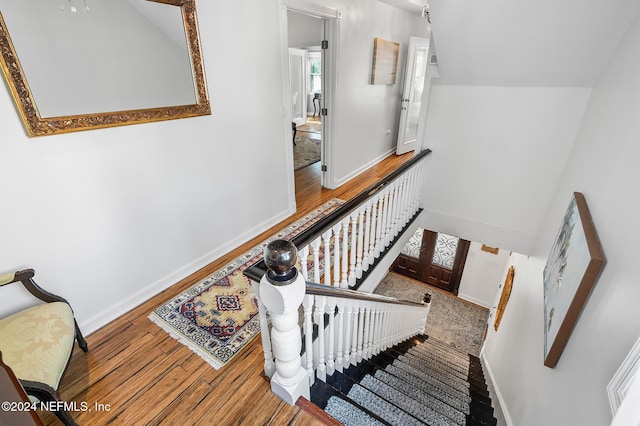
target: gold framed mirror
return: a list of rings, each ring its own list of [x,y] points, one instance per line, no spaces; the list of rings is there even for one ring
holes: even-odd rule
[[[86,12],[73,7],[73,0],[45,2],[33,0],[20,1],[0,0],[0,64],[9,89],[28,135],[32,137],[206,115],[212,114],[206,84],[198,31],[195,0],[111,0],[107,2],[85,2]],[[44,4],[40,11],[33,7],[37,4]],[[60,33],[51,35],[52,28]]]

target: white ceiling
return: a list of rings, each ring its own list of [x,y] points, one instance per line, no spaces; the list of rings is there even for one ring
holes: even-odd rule
[[[640,0],[429,0],[433,39],[437,48],[440,76],[438,84],[461,85],[528,86],[568,86],[593,87],[604,66],[640,9]],[[423,0],[383,0],[409,10]]]

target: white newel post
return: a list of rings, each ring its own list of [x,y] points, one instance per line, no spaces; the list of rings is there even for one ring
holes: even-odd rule
[[[272,351],[275,358],[275,372],[271,378],[271,388],[274,393],[289,404],[294,405],[299,397],[310,398],[309,379],[307,371],[301,366],[301,334],[298,322],[298,310],[303,301],[305,294],[305,280],[298,272],[294,266],[297,259],[297,250],[293,244],[284,240],[275,240],[266,247],[264,253],[265,263],[269,269],[260,282],[259,292],[261,301],[269,311],[272,325],[271,336]]]

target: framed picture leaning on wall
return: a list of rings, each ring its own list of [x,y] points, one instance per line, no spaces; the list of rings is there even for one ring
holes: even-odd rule
[[[600,242],[583,194],[576,191],[572,197],[563,219],[543,272],[544,292],[544,365],[551,368],[555,367],[566,345],[572,330],[585,303],[606,262]]]

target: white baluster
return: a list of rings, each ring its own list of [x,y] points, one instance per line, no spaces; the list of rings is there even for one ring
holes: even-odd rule
[[[372,327],[371,320],[371,306],[367,304],[364,308],[364,324],[363,335],[362,354],[362,358],[367,359],[370,357],[370,332]]]
[[[309,247],[308,245],[299,250],[300,256],[300,266],[301,264],[300,270],[305,280],[309,281],[309,277],[308,273],[307,262],[309,254]]]
[[[375,236],[374,257],[377,258],[380,256],[381,248],[381,242],[383,221],[384,217],[383,218],[384,206],[384,197],[380,196],[378,200],[375,231]]]
[[[322,234],[322,236],[324,243],[324,278],[323,283],[330,286],[332,284],[331,277],[331,258],[330,241],[332,233],[331,228]]]
[[[393,183],[389,189],[388,196],[388,214],[386,227],[387,231],[386,240],[386,247],[388,247],[393,239],[393,227],[394,217],[393,213],[394,207],[394,188]]]
[[[359,323],[359,306],[358,302],[354,301],[352,303],[352,314],[351,321],[352,329],[351,338],[350,361],[351,365],[356,365],[358,362],[358,332],[360,328]]]
[[[327,365],[326,374],[329,375],[333,375],[335,368],[335,320],[336,298],[332,297],[328,297],[325,312],[328,316],[328,330],[326,358],[326,367]]]
[[[334,242],[334,256],[333,269],[334,273],[333,284],[334,287],[340,287],[340,268],[341,264],[340,260],[341,250],[340,252],[341,235],[340,231],[343,223],[339,223],[333,226]]]
[[[385,195],[384,224],[383,222],[382,250],[386,249],[389,246],[391,238],[390,237],[391,210],[391,188],[386,190]]]
[[[391,236],[392,241],[399,233],[401,227],[400,226],[399,200],[400,194],[400,182],[401,181],[397,180],[394,185],[393,192],[393,204],[392,202],[393,210],[392,217]]]
[[[409,207],[409,194],[410,184],[409,175],[405,173],[404,179],[403,202],[403,226],[407,224],[410,220]]]
[[[311,244],[313,251],[313,282],[320,283],[320,253],[321,237],[317,237]]]
[[[353,287],[356,282],[356,267],[357,263],[358,243],[358,235],[360,231],[358,225],[358,209],[352,212],[350,219],[351,221],[351,235],[350,258],[350,265],[348,277],[348,286]]]
[[[316,296],[314,314],[314,320],[318,330],[318,334],[316,343],[318,356],[317,355],[316,374],[320,380],[325,381],[327,369],[326,365],[325,354],[326,343],[325,342],[325,321],[324,317],[326,306],[326,296]]]
[[[372,307],[372,326],[370,344],[370,356],[373,356],[377,354],[376,350],[378,329],[380,325],[379,321],[378,312],[378,304],[374,303]]]
[[[363,343],[365,327],[364,325],[365,321],[366,311],[362,304],[358,304],[358,319],[357,342],[357,347],[356,362],[360,362],[363,358]]]
[[[305,355],[306,357],[305,368],[309,376],[310,385],[314,384],[315,378],[314,370],[313,347],[313,325],[312,312],[314,300],[314,295],[305,295],[303,302],[304,321],[303,325],[304,329],[305,345]]]
[[[348,216],[343,220],[342,225],[342,254],[341,275],[340,288],[349,288],[348,282],[349,260],[349,248],[348,244],[349,240],[349,225],[350,217]],[[355,269],[355,261],[354,263],[354,271]],[[355,251],[355,245],[354,248]]]
[[[363,267],[363,245],[367,243],[364,240],[364,211],[361,207],[358,212],[357,240],[356,261],[355,277],[358,279],[362,277]],[[350,281],[350,286],[352,285]]]
[[[365,213],[365,221],[366,221],[364,233],[363,244],[363,265],[362,267],[363,271],[367,271],[371,263],[372,252],[373,248],[371,244],[372,211],[374,205],[373,200],[368,200]]]
[[[344,354],[345,324],[345,306],[347,299],[343,298],[339,298],[336,303],[338,312],[337,315],[337,347],[335,363],[335,369],[340,372],[344,371],[343,370],[344,362]]]
[[[350,361],[351,352],[352,344],[352,328],[354,324],[353,311],[353,300],[349,299],[344,299],[345,303],[344,327],[345,331],[344,335],[344,339],[343,368],[348,368]]]

